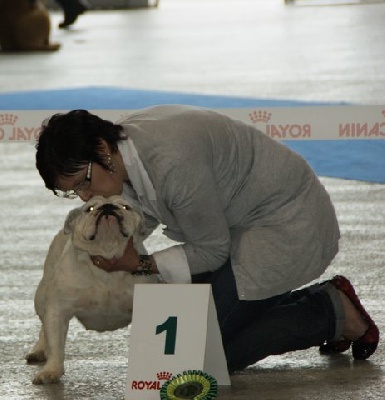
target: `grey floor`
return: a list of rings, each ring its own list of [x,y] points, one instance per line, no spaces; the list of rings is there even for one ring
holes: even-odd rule
[[[288,7],[278,0],[161,0],[158,9],[115,11],[94,11],[86,13],[70,31],[59,31],[56,27],[61,18],[60,12],[52,12],[52,40],[62,42],[62,50],[52,54],[0,54],[0,88],[2,92],[98,85],[270,98],[310,100],[385,105],[385,4],[381,2],[329,5],[334,2],[304,0]],[[32,145],[0,143],[0,271],[0,399],[72,400],[83,399],[123,399],[128,356],[129,329],[106,334],[87,332],[74,320],[71,325],[67,343],[66,374],[58,385],[35,386],[30,383],[37,366],[27,366],[23,359],[37,337],[39,322],[33,311],[33,297],[49,242],[61,225],[68,210],[76,204],[56,199],[44,189],[34,166],[34,149]],[[221,389],[219,399],[260,400],[313,399],[317,400],[380,399],[385,398],[385,349],[381,341],[379,349],[368,362],[355,362],[349,354],[332,357],[320,356],[316,348],[268,358],[233,378],[231,388]],[[341,273],[350,277],[364,302],[383,332],[385,325],[384,310],[385,302],[385,185],[321,177],[334,200],[342,231],[340,253],[322,279]],[[148,243],[149,251],[166,244],[157,233]]]

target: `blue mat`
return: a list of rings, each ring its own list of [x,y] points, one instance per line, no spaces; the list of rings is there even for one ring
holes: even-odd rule
[[[201,95],[182,93],[158,91],[134,90],[109,87],[86,87],[82,88],[36,91],[17,92],[0,94],[0,110],[31,110],[38,109],[42,110],[73,109],[137,109],[158,104],[185,104],[213,108],[291,107],[300,106],[335,105],[330,103],[264,99],[229,96]],[[372,141],[368,140],[358,140],[356,141],[285,141],[287,145],[305,157],[319,176],[324,176],[381,183],[385,183],[385,140]]]

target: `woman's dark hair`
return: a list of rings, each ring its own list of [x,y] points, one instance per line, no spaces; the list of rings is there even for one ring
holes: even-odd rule
[[[103,119],[85,110],[74,110],[64,114],[55,114],[48,121],[43,123],[42,129],[36,147],[36,166],[48,189],[52,190],[56,189],[55,182],[59,176],[71,176],[75,174],[91,161],[97,163],[107,170],[108,168],[101,152],[102,139],[108,144],[112,153],[118,150],[118,142],[127,138],[122,126]]]

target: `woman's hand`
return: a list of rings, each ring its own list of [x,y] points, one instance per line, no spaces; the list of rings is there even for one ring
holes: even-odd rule
[[[95,266],[104,270],[107,272],[124,271],[132,273],[136,271],[139,265],[139,256],[133,245],[133,237],[128,242],[124,252],[123,256],[119,258],[107,259],[100,256],[91,256],[91,259]]]

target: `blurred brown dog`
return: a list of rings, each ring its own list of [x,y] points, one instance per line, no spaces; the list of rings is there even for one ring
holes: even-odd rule
[[[49,43],[50,27],[50,18],[42,0],[0,0],[0,46],[3,51],[54,51],[59,49],[60,43]]]

